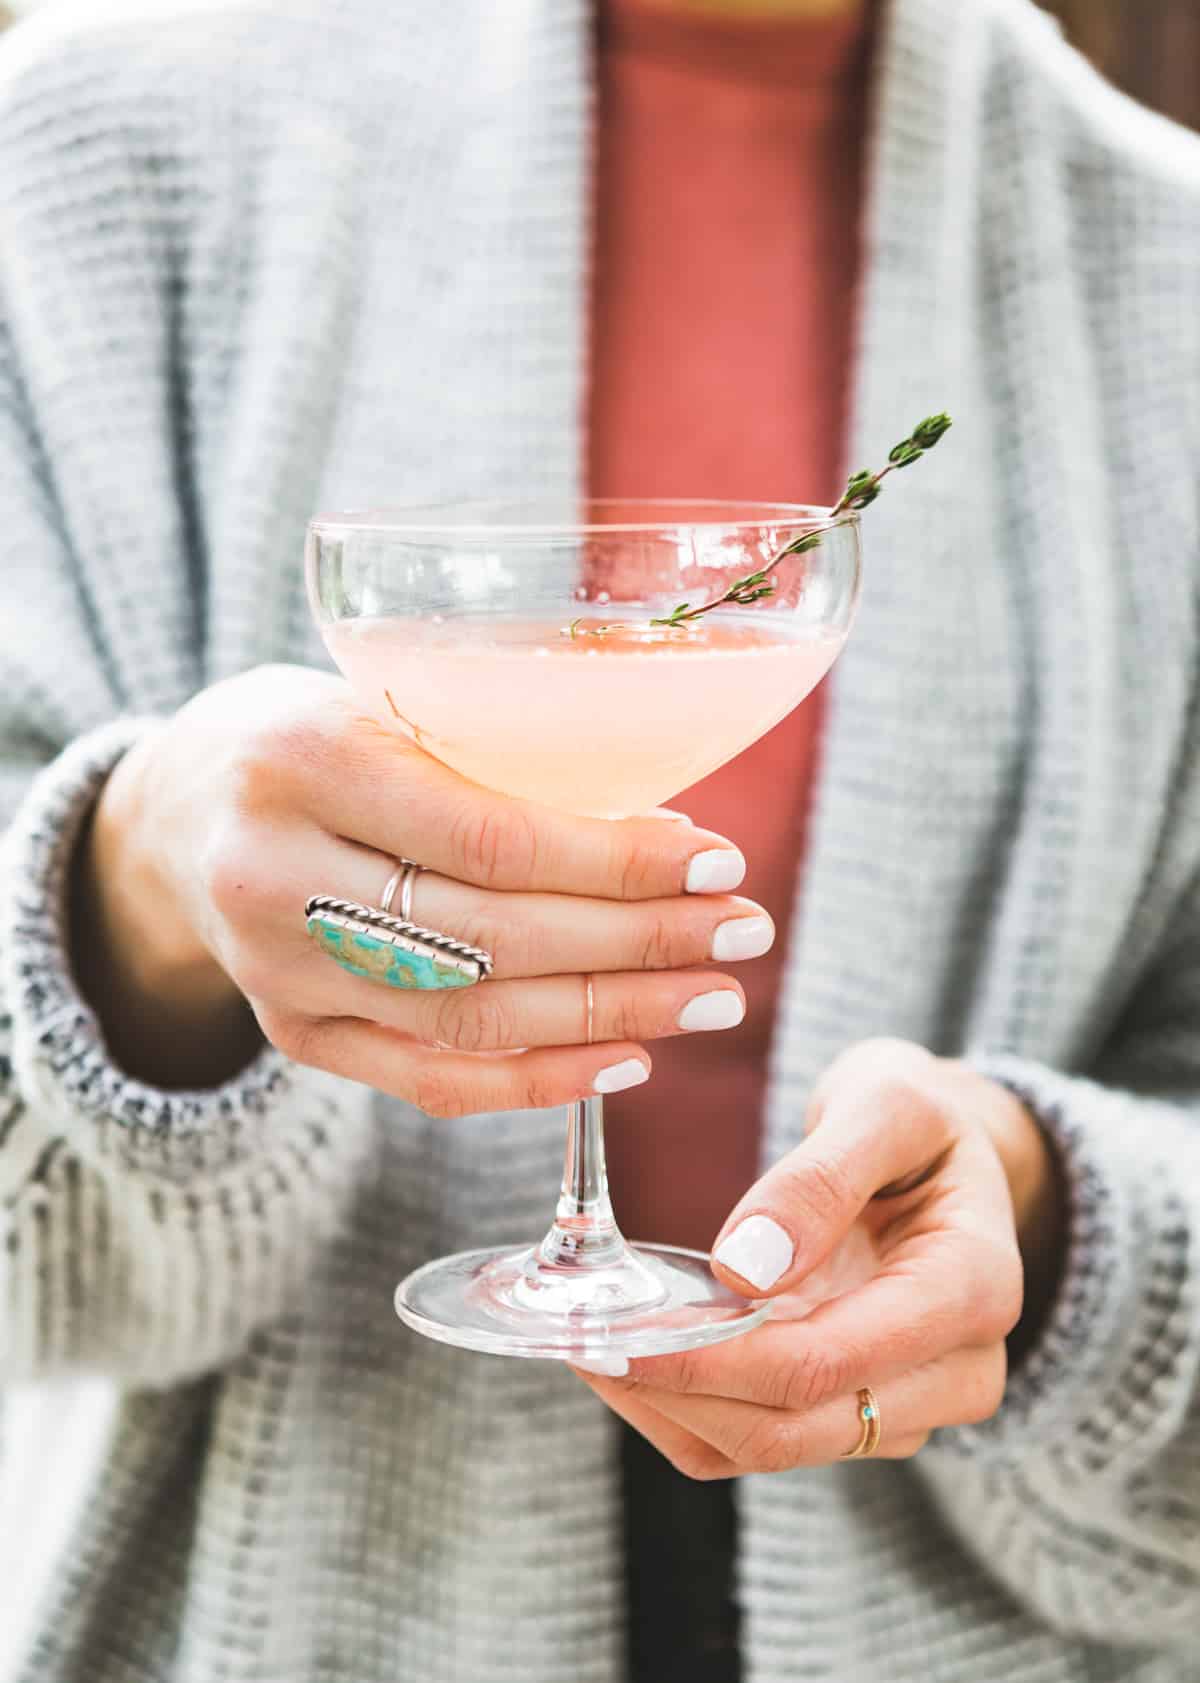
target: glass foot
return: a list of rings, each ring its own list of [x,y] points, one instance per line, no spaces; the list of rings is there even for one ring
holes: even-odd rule
[[[669,1246],[621,1244],[619,1238],[612,1260],[601,1266],[548,1265],[542,1246],[473,1250],[429,1262],[402,1281],[395,1294],[396,1312],[409,1327],[440,1342],[480,1352],[569,1361],[615,1356],[634,1357],[668,1353],[721,1342],[747,1332],[767,1318],[771,1305],[746,1300],[713,1278],[706,1254]]]

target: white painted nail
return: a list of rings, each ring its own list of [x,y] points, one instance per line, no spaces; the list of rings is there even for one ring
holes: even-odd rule
[[[759,1290],[768,1290],[783,1276],[792,1263],[793,1247],[790,1237],[780,1225],[766,1215],[756,1214],[746,1218],[721,1243],[714,1252],[714,1259],[746,1280]]]
[[[731,990],[714,990],[693,997],[682,1009],[677,1018],[677,1026],[684,1031],[705,1031],[732,1028],[742,1022],[745,1012],[743,1002],[739,994]]]
[[[608,1377],[621,1377],[629,1372],[629,1359],[619,1356],[597,1357],[586,1360],[572,1358],[571,1365],[580,1370]]]
[[[775,931],[771,918],[764,916],[745,916],[723,922],[714,931],[710,953],[714,960],[725,961],[755,958],[769,951],[774,941]]]
[[[686,881],[686,891],[692,893],[711,893],[732,891],[743,881],[746,869],[745,859],[736,848],[704,850],[693,856],[689,863]]]
[[[593,1079],[593,1091],[602,1094],[619,1092],[645,1082],[648,1078],[649,1071],[641,1061],[636,1059],[627,1059],[617,1064],[601,1069]]]

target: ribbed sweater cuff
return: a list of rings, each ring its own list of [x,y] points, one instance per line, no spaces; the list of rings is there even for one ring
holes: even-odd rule
[[[67,942],[67,889],[72,853],[84,822],[115,763],[156,721],[123,717],[78,739],[37,776],[4,838],[0,883],[0,929],[5,931],[3,995],[12,1017],[13,1062],[19,1094],[27,1106],[70,1138],[86,1126],[88,1155],[115,1155],[127,1167],[178,1180],[229,1166],[255,1147],[264,1122],[286,1095],[296,1069],[270,1047],[234,1078],[208,1090],[165,1091],[127,1077],[111,1060],[94,1013],[79,995],[70,967]]]
[[[1037,1342],[1010,1378],[1000,1411],[987,1422],[937,1433],[937,1443],[975,1453],[1010,1455],[1041,1447],[1061,1449],[1096,1467],[1127,1451],[1142,1457],[1174,1429],[1179,1376],[1195,1338],[1181,1267],[1197,1223],[1196,1198],[1200,1143],[1172,1106],[1048,1069],[1033,1061],[998,1055],[970,1057],[973,1068],[1008,1087],[1029,1107],[1059,1152],[1067,1195],[1068,1227],[1060,1288]]]

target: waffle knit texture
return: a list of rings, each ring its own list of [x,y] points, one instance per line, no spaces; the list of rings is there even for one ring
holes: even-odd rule
[[[536,1233],[560,1167],[561,1119],[552,1112],[438,1123],[265,1053],[241,1078],[213,1092],[158,1093],[116,1070],[68,972],[62,899],[71,844],[105,774],[135,733],[205,683],[265,660],[323,658],[307,625],[297,557],[312,506],[574,489],[582,456],[590,32],[582,0],[382,7],[373,0],[90,0],[17,26],[0,47],[0,729],[3,757],[0,1373],[4,1388],[0,1674],[5,1683],[552,1683],[618,1683],[622,1608],[615,1430],[595,1398],[554,1366],[470,1357],[404,1334],[389,1307],[396,1276],[442,1250]],[[796,1144],[812,1077],[846,1042],[885,1031],[972,1056],[1023,1093],[1059,1142],[1070,1186],[1070,1251],[1057,1307],[993,1421],[942,1433],[918,1459],[761,1477],[739,1487],[748,1682],[1165,1683],[1200,1678],[1200,1033],[1200,767],[1196,461],[1200,455],[1200,147],[1100,84],[1026,0],[893,0],[880,43],[853,462],[873,462],[920,413],[950,408],[957,432],[870,512],[867,599],[835,680],[809,850],[780,1006],[765,1156]]]

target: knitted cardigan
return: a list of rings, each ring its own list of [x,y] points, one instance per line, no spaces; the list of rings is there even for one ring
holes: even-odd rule
[[[410,1335],[393,1318],[392,1284],[415,1263],[461,1245],[533,1237],[545,1223],[560,1164],[562,1116],[536,1112],[443,1123],[265,1052],[238,1079],[209,1091],[161,1093],[115,1068],[68,968],[63,895],[72,843],[106,773],[137,732],[205,684],[263,661],[322,661],[300,589],[302,523],[313,506],[575,489],[581,465],[590,41],[585,0],[390,6],[357,0],[88,0],[20,24],[0,46],[0,780],[6,825],[0,879],[0,1374],[2,1381],[0,1676],[4,1683],[617,1683],[621,1664],[621,1563],[615,1428],[601,1404],[559,1366],[465,1355]],[[1195,721],[1200,662],[1200,147],[1102,85],[1027,0],[894,0],[881,24],[852,465],[873,461],[923,411],[950,408],[958,428],[868,519],[866,602],[833,688],[809,852],[779,1008],[765,1157],[795,1145],[812,1077],[843,1044],[884,1032],[971,1057],[1022,1093],[1058,1142],[1069,1184],[1070,1242],[1058,1304],[992,1421],[939,1434],[914,1462],[841,1465],[742,1482],[739,1576],[749,1683],[1173,1683],[1200,1678],[1200,738]]]

